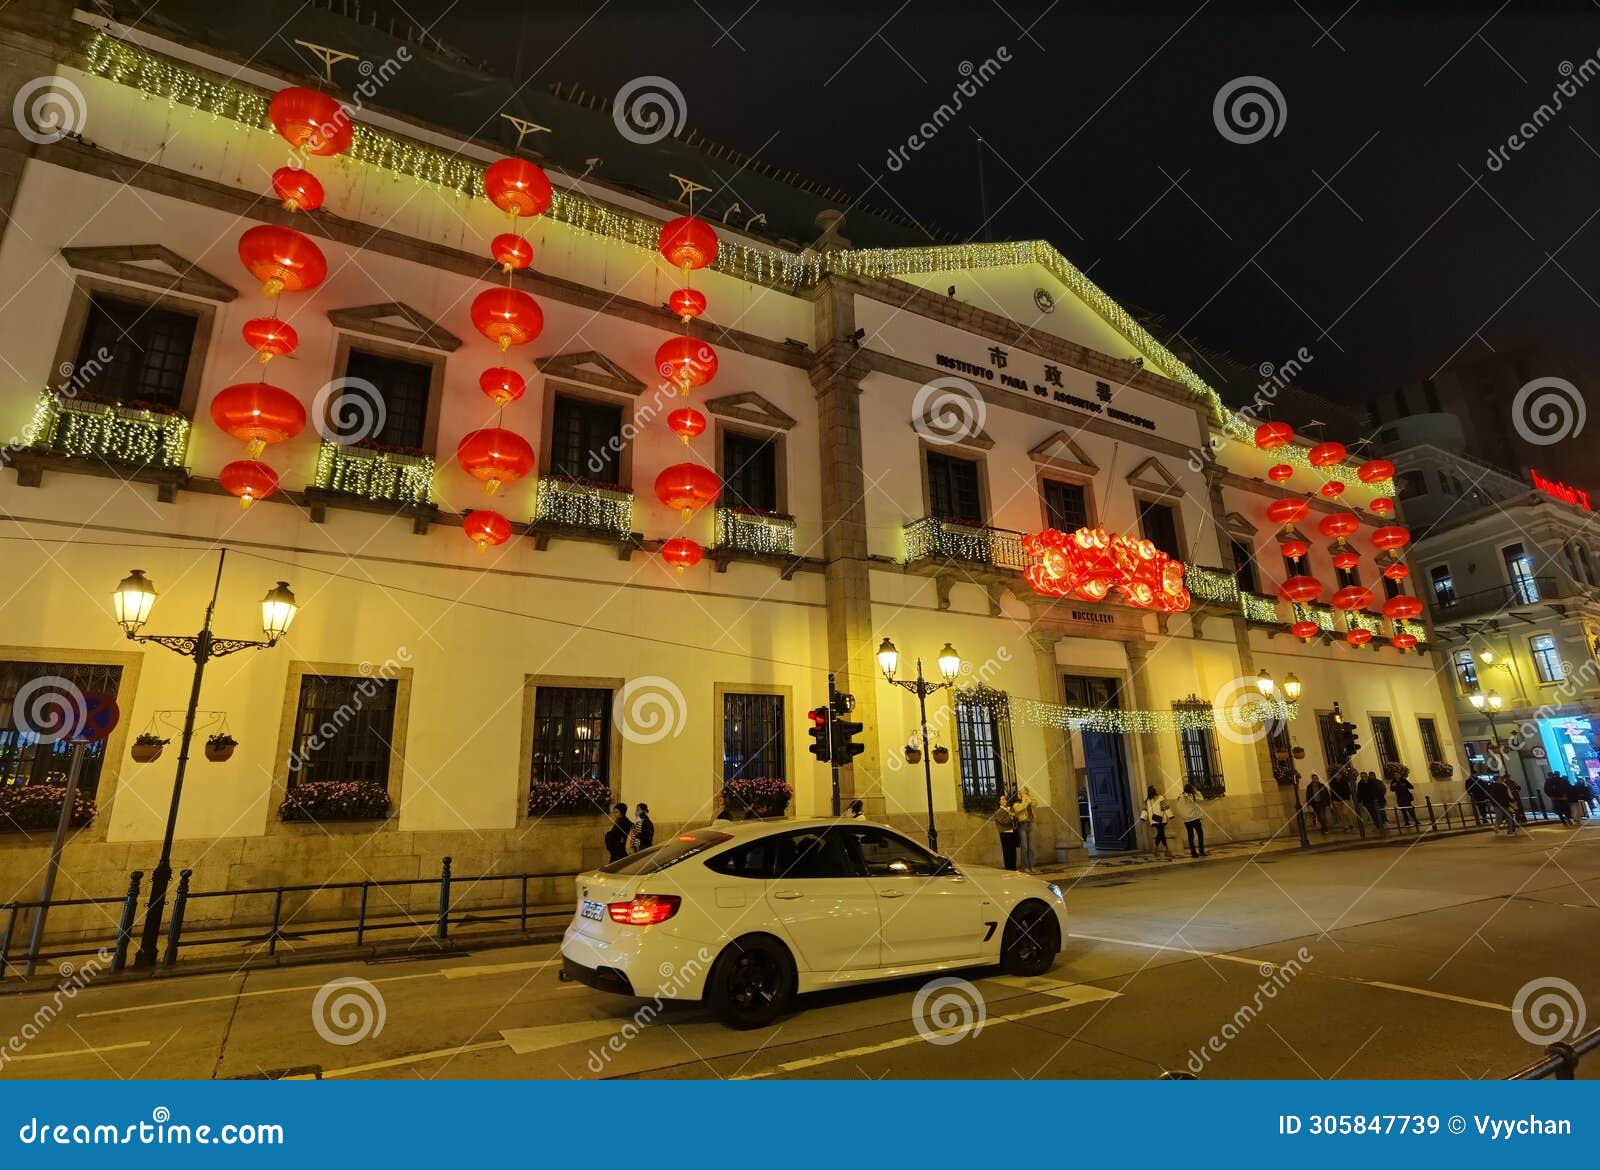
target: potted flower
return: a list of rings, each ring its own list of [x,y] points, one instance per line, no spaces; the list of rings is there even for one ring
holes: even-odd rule
[[[1453,765],[1444,761],[1432,761],[1429,765],[1429,773],[1432,778],[1438,780],[1448,780],[1454,775]]]
[[[909,744],[903,748],[904,756],[908,764],[915,765],[920,763],[922,759],[922,752],[920,748]]]
[[[1384,764],[1383,771],[1385,780],[1390,782],[1408,779],[1410,772],[1409,767],[1397,761],[1389,761]]]
[[[205,755],[208,760],[214,762],[224,762],[232,756],[237,746],[237,741],[230,735],[224,732],[209,736],[204,749]]]
[[[0,832],[18,831],[23,832],[47,831],[57,827],[66,793],[64,782],[51,782],[0,786]],[[97,811],[94,798],[80,791],[75,793],[69,824],[75,828],[86,826],[92,821]]]
[[[305,781],[292,785],[287,791],[279,810],[280,818],[286,822],[309,822],[382,820],[388,817],[391,803],[384,784],[377,781]]]
[[[131,754],[134,762],[147,763],[155,761],[161,754],[169,740],[152,733],[140,733],[135,739],[131,749]]]
[[[783,779],[774,777],[742,777],[728,782],[725,786],[725,800],[729,808],[740,806],[758,817],[777,817],[783,815],[788,805],[793,790]]]
[[[528,815],[535,816],[567,814],[580,815],[604,814],[610,809],[614,799],[608,781],[593,777],[574,776],[535,779],[531,784],[527,808]]]
[[[948,762],[950,753],[948,747],[941,745],[934,745],[931,750],[932,759],[935,764],[944,764]]]

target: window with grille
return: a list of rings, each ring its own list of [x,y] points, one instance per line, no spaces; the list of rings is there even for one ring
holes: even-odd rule
[[[1286,721],[1274,718],[1266,720],[1267,740],[1272,761],[1273,772],[1278,783],[1286,785],[1293,783],[1293,772],[1295,765],[1292,755],[1292,744]]]
[[[89,311],[79,349],[75,373],[81,388],[95,395],[127,403],[146,402],[173,410],[179,409],[190,363],[197,321],[193,315],[97,293],[91,297]]]
[[[1539,584],[1534,574],[1533,562],[1521,543],[1505,547],[1502,552],[1513,599],[1519,604],[1533,604],[1541,599]]]
[[[1087,497],[1083,485],[1047,479],[1041,483],[1048,527],[1067,533],[1073,532],[1088,525]]]
[[[1259,592],[1253,547],[1248,544],[1234,538],[1230,543],[1235,566],[1234,576],[1237,588],[1245,592]]]
[[[1538,678],[1541,683],[1552,683],[1562,681],[1566,675],[1554,637],[1550,635],[1536,635],[1530,639],[1530,649]]]
[[[1304,555],[1296,557],[1285,556],[1283,560],[1287,576],[1305,576],[1310,575],[1310,566],[1308,557]]]
[[[1380,761],[1385,764],[1402,762],[1390,716],[1372,715],[1370,719],[1373,735],[1374,748]]]
[[[1457,600],[1451,571],[1448,565],[1440,565],[1430,568],[1430,581],[1436,605],[1440,608],[1448,608],[1454,606]]]
[[[1342,739],[1333,711],[1319,711],[1317,715],[1317,725],[1326,767],[1331,778],[1332,772],[1339,767],[1342,759]]]
[[[609,774],[613,694],[612,689],[541,685],[536,688],[532,732],[532,756],[530,782],[585,780],[611,783]]]
[[[379,677],[306,674],[302,677],[288,777],[290,787],[298,783],[328,781],[370,781],[388,785],[398,681]]]
[[[770,513],[778,511],[777,450],[776,441],[725,429],[722,438],[723,478],[723,502],[725,506],[742,507]]]
[[[620,466],[615,454],[621,447],[622,409],[620,405],[567,395],[557,394],[554,402],[549,467],[554,475],[583,478],[614,485],[620,483]]]
[[[957,692],[955,703],[958,759],[964,808],[969,811],[991,811],[998,807],[1002,795],[1011,787],[1014,769],[1009,708],[1004,693],[981,688]]]
[[[979,466],[976,461],[954,457],[930,450],[926,454],[929,498],[931,514],[937,518],[978,526],[985,523],[981,496]]]
[[[1220,761],[1213,732],[1210,728],[1189,727],[1179,731],[1180,756],[1186,782],[1192,784],[1203,797],[1215,797],[1223,794],[1224,787]]]
[[[0,787],[65,783],[73,747],[63,739],[53,739],[56,700],[76,708],[80,694],[92,691],[117,696],[123,668],[111,665],[8,661],[0,660]],[[105,742],[101,741],[86,745],[79,783],[81,792],[90,797],[95,793],[104,764]]]
[[[365,382],[376,388],[384,409],[380,427],[370,436],[373,441],[388,446],[419,450],[424,447],[432,366],[352,348],[348,353],[345,378]]]
[[[1444,756],[1437,729],[1436,721],[1431,717],[1418,717],[1419,734],[1426,759],[1430,764],[1444,763]]]
[[[1479,678],[1473,653],[1470,649],[1462,649],[1454,652],[1453,659],[1457,675],[1462,687],[1470,691],[1477,690],[1479,686]]]
[[[1143,536],[1171,558],[1181,560],[1182,556],[1178,533],[1176,510],[1172,505],[1151,501],[1139,501],[1140,526]]]
[[[723,781],[761,777],[786,779],[786,758],[783,695],[728,692],[724,694],[723,765]]]

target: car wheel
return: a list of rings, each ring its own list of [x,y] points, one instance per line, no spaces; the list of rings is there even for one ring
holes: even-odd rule
[[[1001,966],[1008,975],[1040,976],[1051,968],[1060,949],[1060,927],[1054,912],[1042,902],[1028,901],[1013,910],[1007,922],[1001,946]]]
[[[709,977],[706,998],[714,1014],[726,1026],[742,1030],[766,1026],[789,1009],[793,1001],[796,984],[794,964],[786,948],[776,939],[763,935],[752,935],[734,941],[720,955]]]

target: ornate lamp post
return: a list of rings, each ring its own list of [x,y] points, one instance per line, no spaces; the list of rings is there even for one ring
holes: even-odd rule
[[[1495,691],[1491,690],[1486,694],[1480,690],[1475,690],[1468,698],[1475,709],[1486,714],[1490,725],[1497,772],[1505,770],[1503,755],[1503,743],[1499,735],[1495,715],[1503,706],[1504,699]]]
[[[140,631],[150,615],[157,594],[153,585],[137,568],[116,587],[113,597],[116,619],[130,640],[160,645],[194,660],[194,669],[160,859],[152,874],[146,917],[135,965],[142,967],[155,965],[171,871],[171,854],[187,763],[193,737],[205,666],[209,660],[246,649],[273,647],[289,628],[299,607],[286,582],[280,581],[262,599],[262,618],[265,640],[257,641],[217,638],[210,629],[227,551],[220,551],[216,578],[201,630],[196,635],[142,635]]]
[[[1310,845],[1304,813],[1298,770],[1295,765],[1293,739],[1286,713],[1284,725],[1285,737],[1289,744],[1290,757],[1289,768],[1294,796],[1296,817],[1301,849],[1309,849]],[[1289,673],[1282,684],[1285,701],[1291,703],[1298,701],[1302,690],[1301,682],[1294,673]],[[1266,669],[1262,669],[1257,678],[1257,688],[1265,699],[1271,700],[1276,690],[1275,681]]]
[[[886,680],[916,694],[919,702],[919,714],[928,816],[927,836],[930,849],[937,853],[938,849],[932,790],[931,759],[926,711],[926,699],[928,695],[953,686],[960,672],[961,659],[948,641],[940,652],[937,660],[943,682],[929,682],[924,678],[921,658],[917,658],[915,681],[896,679],[899,659],[898,650],[886,635],[877,652],[878,662]]]

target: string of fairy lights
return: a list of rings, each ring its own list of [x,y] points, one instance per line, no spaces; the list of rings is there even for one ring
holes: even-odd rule
[[[90,457],[176,469],[184,465],[190,424],[185,416],[119,405],[67,399],[50,390],[42,391],[22,436],[26,447],[47,448],[73,457]]]
[[[1219,712],[1209,703],[1201,701],[1175,703],[1171,709],[1114,709],[1057,704],[1001,695],[1014,720],[1019,723],[1065,731],[1084,731],[1131,734],[1172,733],[1213,730],[1218,726]],[[1246,701],[1221,713],[1219,717],[1231,727],[1245,727],[1264,722],[1280,723],[1298,718],[1299,704],[1262,698]]]

